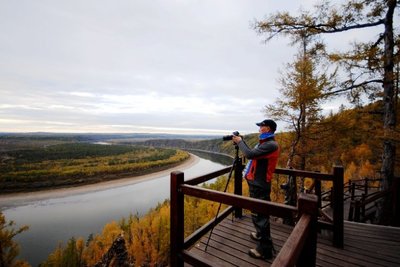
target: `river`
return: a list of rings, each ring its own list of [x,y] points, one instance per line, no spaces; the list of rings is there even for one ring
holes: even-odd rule
[[[43,194],[39,197],[27,198],[22,196],[1,202],[3,212],[7,221],[13,220],[18,226],[29,225],[29,230],[18,235],[15,239],[20,245],[21,249],[19,258],[24,259],[34,266],[45,260],[50,253],[61,243],[66,244],[71,237],[82,237],[86,239],[91,234],[100,233],[104,225],[112,221],[117,221],[132,214],[142,215],[159,203],[170,197],[170,174],[164,172],[152,176],[144,180],[130,184],[117,185],[109,187],[100,187],[95,190],[78,190],[64,191],[64,194]],[[176,170],[183,171],[187,180],[222,168],[230,164],[226,158],[218,157],[220,162],[214,157],[209,157],[199,153],[195,163],[185,167],[178,166]]]

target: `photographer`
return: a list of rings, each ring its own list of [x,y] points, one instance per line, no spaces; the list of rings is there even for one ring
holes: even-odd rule
[[[240,136],[233,135],[232,140],[249,160],[244,171],[244,176],[248,183],[249,187],[250,197],[270,201],[271,181],[278,160],[279,152],[279,147],[274,138],[274,133],[276,130],[277,124],[272,120],[268,119],[256,124],[259,128],[259,143],[252,149],[250,149]],[[257,231],[250,234],[251,238],[259,242],[257,248],[248,250],[251,257],[265,259],[271,259],[273,255],[272,251],[273,247],[270,231],[269,215],[267,215],[256,213],[252,213],[252,220],[256,230]]]

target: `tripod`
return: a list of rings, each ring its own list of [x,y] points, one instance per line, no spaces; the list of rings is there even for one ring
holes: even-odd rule
[[[230,180],[232,176],[233,170],[235,170],[238,163],[241,162],[241,161],[238,155],[239,155],[239,149],[237,145],[235,143],[235,157],[233,161],[233,163],[228,176],[228,179],[223,192],[225,193],[227,189],[230,182]],[[209,235],[206,246],[205,247],[205,251],[207,251],[208,246],[211,236],[216,225],[216,223],[222,204],[220,201],[219,206],[217,212],[214,219],[212,228],[209,234]]]

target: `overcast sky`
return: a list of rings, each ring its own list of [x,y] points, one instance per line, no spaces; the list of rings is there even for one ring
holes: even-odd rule
[[[264,119],[263,107],[274,102],[279,95],[278,70],[293,59],[297,49],[289,46],[288,39],[277,39],[265,44],[262,38],[251,28],[251,24],[278,10],[298,11],[300,7],[309,8],[314,1],[277,0],[162,0],[141,1],[133,0],[0,0],[0,132],[167,132],[228,134],[236,129],[243,133],[256,132],[257,128],[254,123]],[[327,104],[327,111],[336,106]]]

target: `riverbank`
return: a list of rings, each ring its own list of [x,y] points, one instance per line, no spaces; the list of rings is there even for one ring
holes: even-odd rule
[[[199,161],[199,157],[190,153],[189,158],[181,163],[177,166],[156,172],[138,176],[126,177],[118,179],[114,179],[109,181],[104,181],[97,183],[77,186],[71,187],[67,187],[30,192],[10,193],[0,195],[0,210],[5,207],[16,206],[32,201],[42,200],[50,198],[59,198],[67,196],[81,194],[109,189],[112,188],[121,187],[142,182],[170,174],[170,172],[179,170],[182,171],[194,165]]]

